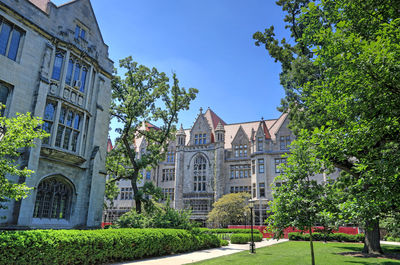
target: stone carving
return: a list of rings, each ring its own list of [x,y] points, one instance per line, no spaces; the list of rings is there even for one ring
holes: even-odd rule
[[[51,60],[52,52],[52,47],[51,45],[47,43],[45,49],[43,58],[43,62],[41,68],[41,77],[47,80],[49,79],[50,64]]]
[[[53,83],[51,84],[50,85],[50,93],[54,95],[55,94],[56,94],[58,86],[56,85],[58,84]]]
[[[64,91],[63,95],[65,99],[69,99],[70,95],[70,91],[66,89],[64,89]]]
[[[78,98],[78,103],[81,107],[83,104],[83,98],[84,97],[80,96]]]
[[[76,93],[71,93],[71,100],[74,104],[76,100]]]

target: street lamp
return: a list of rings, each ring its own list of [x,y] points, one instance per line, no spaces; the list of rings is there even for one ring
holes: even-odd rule
[[[247,229],[247,213],[245,210],[244,214],[245,224],[245,229]]]
[[[251,200],[249,204],[250,211],[250,215],[251,229],[251,235],[250,250],[250,254],[254,254],[255,252],[255,245],[253,235],[253,212],[254,204]]]

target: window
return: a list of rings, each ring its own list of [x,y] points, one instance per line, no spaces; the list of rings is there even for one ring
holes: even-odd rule
[[[291,140],[290,136],[281,136],[280,139],[280,148],[281,150],[285,150],[289,149],[289,145],[291,144]]]
[[[43,130],[50,134],[52,130],[54,118],[56,110],[56,103],[52,102],[47,102],[45,108],[43,120],[44,120],[43,126]],[[49,144],[50,142],[49,143],[50,138],[48,137],[44,139],[43,140],[43,144]]]
[[[195,145],[200,145],[205,144],[207,143],[206,138],[207,134],[203,133],[205,134],[195,134]]]
[[[149,180],[151,179],[151,172],[150,171],[146,171],[146,179]]]
[[[17,57],[20,43],[24,32],[20,29],[19,28],[0,17],[0,54],[6,56],[10,59],[15,61]]]
[[[255,160],[252,160],[252,174],[255,174]]]
[[[259,168],[258,172],[260,173],[264,173],[264,159],[258,159],[258,170]]]
[[[5,105],[0,108],[0,116],[3,116],[4,114],[5,109],[4,106],[6,106],[11,90],[8,86],[2,83],[0,83],[0,105]]]
[[[165,200],[169,197],[172,202],[174,199],[174,188],[163,188],[162,190],[163,196],[163,200]]]
[[[265,197],[265,183],[259,183],[260,198],[261,197]]]
[[[195,158],[194,163],[194,183],[193,190],[196,191],[206,191],[206,160],[203,155],[199,155]]]
[[[234,150],[235,148],[235,157],[247,157],[247,145],[235,145]]]
[[[59,122],[56,135],[55,146],[74,152],[78,151],[77,150],[78,138],[80,133],[81,127],[82,114],[79,113],[74,110],[66,108],[67,107],[62,106],[60,111]]]
[[[167,151],[167,162],[174,162],[174,158],[175,154],[173,151],[169,151],[168,153]]]
[[[55,80],[60,80],[61,76],[62,69],[63,65],[64,57],[64,53],[60,51],[57,51],[55,57],[53,67],[52,76],[51,78]]]
[[[86,34],[86,30],[81,27],[78,25],[76,25],[74,38],[76,39],[80,38],[85,40]]]
[[[253,193],[252,197],[255,198],[256,196],[256,183],[251,184],[253,185]]]
[[[257,140],[257,151],[263,151],[263,139],[262,137],[258,137]]]
[[[173,168],[169,169],[163,169],[162,172],[162,181],[171,181],[175,180],[175,169]]]
[[[278,167],[283,163],[284,164],[286,164],[287,161],[286,158],[275,158],[275,173],[283,173],[283,170]]]
[[[231,173],[230,177],[231,179],[246,178],[250,176],[250,166],[249,164],[247,165],[233,165],[230,167]]]
[[[72,186],[68,182],[61,177],[51,177],[45,179],[41,181],[38,187],[37,192],[33,216],[35,218],[67,219],[69,219],[73,191]]]
[[[84,65],[78,60],[73,57],[70,58],[68,62],[67,71],[65,79],[65,83],[70,86],[82,92],[85,92],[85,88],[88,71],[88,67]],[[61,65],[56,67],[57,68],[53,67],[53,77],[51,78],[58,80],[60,79],[59,75],[61,75],[57,72],[61,71],[63,60],[63,56],[62,59],[58,59],[57,54],[56,57],[54,65],[56,65],[56,60],[62,60],[57,64],[61,63]],[[58,69],[56,71],[56,75],[54,76],[54,69]]]

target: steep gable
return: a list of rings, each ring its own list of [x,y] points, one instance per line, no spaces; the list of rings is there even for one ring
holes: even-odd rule
[[[209,108],[208,108],[204,115],[210,125],[212,130],[214,131],[220,122],[224,127],[227,124],[214,112]]]
[[[212,131],[209,123],[202,112],[202,109],[200,109],[200,112],[193,126],[190,131],[190,144],[192,145],[196,144],[195,143],[194,139],[196,134],[207,134],[207,143],[210,143],[213,138],[212,133]]]
[[[242,144],[248,144],[249,142],[249,138],[245,131],[244,130],[242,126],[240,126],[232,142],[231,141],[232,146]]]
[[[76,16],[86,27],[90,28],[90,29],[92,36],[98,38],[104,43],[104,41],[95,15],[90,0],[74,0],[58,6],[57,5],[57,9],[61,12],[65,12],[63,11],[70,12],[72,8],[77,13]],[[91,27],[91,25],[95,25],[95,27]],[[35,0],[38,1],[40,0]]]

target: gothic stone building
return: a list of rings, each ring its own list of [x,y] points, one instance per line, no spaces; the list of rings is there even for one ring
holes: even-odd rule
[[[100,226],[103,202],[105,181],[105,161],[109,116],[108,110],[111,98],[110,80],[112,75],[113,64],[108,55],[108,47],[104,42],[89,0],[76,0],[57,6],[47,0],[0,0],[0,103],[5,104],[6,108],[3,114],[9,117],[15,116],[17,112],[22,113],[31,112],[34,116],[41,117],[44,121],[43,129],[50,133],[50,137],[38,143],[36,147],[24,151],[18,162],[21,167],[27,167],[35,172],[31,177],[26,179],[26,184],[33,189],[28,197],[21,201],[8,203],[8,209],[0,211],[0,215],[6,218],[0,220],[0,227],[64,228]],[[13,181],[23,181],[11,176],[7,176]]]
[[[274,182],[274,178],[280,174],[279,165],[286,162],[282,156],[289,151],[289,146],[294,136],[288,128],[287,114],[283,114],[277,119],[228,124],[224,121],[209,108],[205,113],[200,111],[191,129],[181,129],[177,132],[176,141],[170,144],[167,152],[166,159],[150,172],[143,172],[144,181],[152,181],[164,191],[165,195],[169,195],[172,205],[178,209],[192,209],[192,219],[200,221],[206,220],[207,214],[212,208],[212,204],[225,194],[240,192],[249,192],[255,203],[255,224],[262,224],[266,216],[267,204],[272,198],[272,186],[281,184]],[[110,221],[110,215],[118,216],[127,211],[134,205],[132,199],[132,191],[128,182],[120,182],[119,186],[121,191],[114,204],[114,208],[107,212],[105,221]],[[142,141],[137,141],[137,152],[145,151],[146,143]]]

